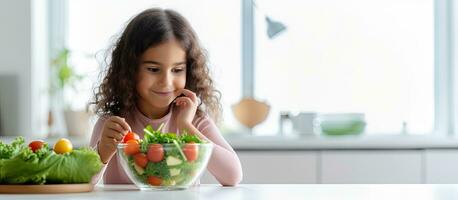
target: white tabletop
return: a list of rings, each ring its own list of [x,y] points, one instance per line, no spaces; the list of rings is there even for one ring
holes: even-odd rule
[[[23,195],[4,194],[0,195],[0,199],[66,199],[70,200],[97,199],[116,200],[114,199],[129,200],[155,199],[166,200],[170,199],[185,200],[210,200],[221,199],[236,200],[240,199],[253,200],[293,200],[298,199],[309,200],[324,199],[355,200],[391,200],[395,199],[404,200],[408,199],[421,200],[441,199],[448,200],[458,199],[458,185],[427,185],[423,184],[411,185],[367,185],[363,184],[345,185],[333,185],[317,184],[313,185],[299,184],[251,184],[241,185],[234,187],[222,187],[218,185],[210,185],[205,184],[185,190],[173,191],[139,191],[132,185],[113,185],[97,186],[93,192],[85,193],[61,194]]]
[[[322,136],[318,135],[300,136],[251,136],[247,135],[229,136],[229,135],[225,137],[235,150],[306,150],[341,149],[411,149],[458,149],[458,138],[454,137],[415,135],[378,135],[334,136]]]
[[[234,149],[239,151],[248,150],[316,150],[339,149],[426,149],[458,149],[458,137],[433,136],[417,135],[369,135],[332,137],[328,136],[311,135],[307,136],[255,136],[239,134],[239,135],[232,134],[224,136]],[[68,137],[72,142],[74,147],[88,146],[90,138],[86,137],[81,138],[77,137]],[[38,138],[30,136],[25,136],[26,142],[37,139],[42,139],[52,146],[60,137],[48,138]],[[10,143],[14,140],[15,136],[0,136],[0,140],[6,143]]]

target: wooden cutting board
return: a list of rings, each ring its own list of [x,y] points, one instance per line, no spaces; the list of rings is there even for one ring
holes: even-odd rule
[[[50,184],[46,185],[0,185],[0,193],[4,193],[17,194],[21,193],[25,194],[29,194],[60,193],[75,193],[90,192],[94,189],[94,185],[90,184]]]

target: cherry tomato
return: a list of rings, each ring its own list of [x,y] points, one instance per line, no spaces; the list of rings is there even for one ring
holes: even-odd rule
[[[148,162],[148,160],[145,154],[143,153],[138,153],[134,155],[134,160],[137,165],[143,168],[145,168]]]
[[[186,157],[189,162],[196,160],[198,156],[198,146],[196,144],[192,143],[189,143],[185,144],[182,150]]]
[[[140,146],[137,140],[129,140],[129,142],[128,140],[124,149],[125,154],[129,155],[133,155],[140,152]]]
[[[159,162],[163,159],[164,155],[164,153],[163,146],[160,144],[151,144],[149,147],[147,154],[148,160],[150,160],[152,162]]]
[[[124,136],[123,141],[123,143],[126,143],[130,140],[138,140],[140,139],[139,135],[138,135],[135,133],[130,131]]]
[[[44,141],[40,140],[37,140],[30,142],[28,146],[29,146],[34,153],[38,150],[42,148],[44,144]]]
[[[154,186],[160,186],[162,182],[163,181],[159,178],[155,176],[148,176],[147,180],[149,184],[153,185]]]
[[[61,138],[55,143],[53,148],[55,153],[62,154],[69,152],[71,152],[73,148],[72,144],[69,140],[65,138]]]

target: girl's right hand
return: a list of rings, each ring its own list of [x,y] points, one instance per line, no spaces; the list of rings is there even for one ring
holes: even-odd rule
[[[116,116],[112,116],[106,120],[103,127],[100,141],[98,147],[99,154],[101,159],[103,163],[107,163],[116,152],[118,142],[119,144],[123,139],[124,135],[129,131],[131,131],[129,124],[124,120],[126,119]]]

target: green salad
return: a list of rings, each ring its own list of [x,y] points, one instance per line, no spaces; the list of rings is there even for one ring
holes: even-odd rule
[[[131,140],[125,141],[125,144],[119,144],[121,160],[125,162],[124,168],[135,184],[146,186],[187,186],[193,183],[200,174],[205,168],[212,150],[212,145],[205,141],[201,140],[198,136],[189,134],[183,134],[178,136],[174,133],[161,133],[162,124],[156,131],[149,124],[144,130],[144,139],[135,139],[139,136],[130,136]]]
[[[0,141],[0,184],[56,184],[89,183],[92,177],[99,172],[102,167],[102,163],[98,154],[94,150],[87,148],[82,148],[73,150],[71,146],[64,146],[60,143],[54,146],[54,150],[50,149],[47,143],[40,141],[35,141],[26,145],[23,137],[18,137],[10,144],[6,144]],[[38,143],[39,148],[36,147]]]

